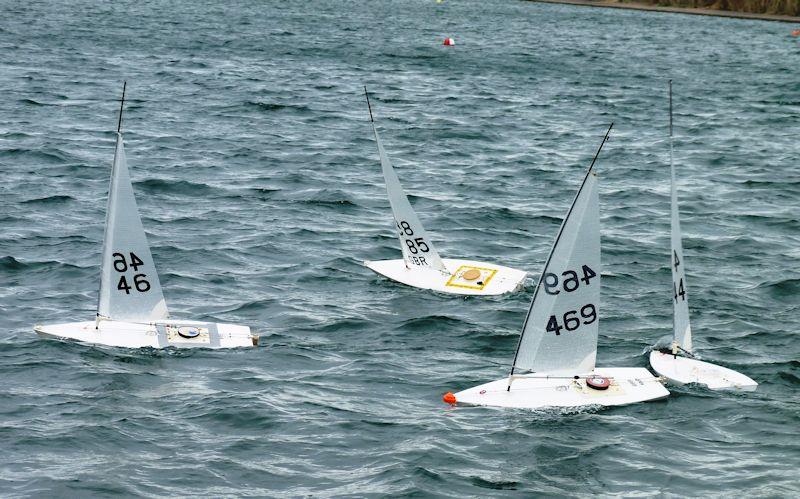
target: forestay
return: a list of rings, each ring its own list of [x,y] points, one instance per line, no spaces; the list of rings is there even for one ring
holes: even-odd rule
[[[669,91],[670,123],[669,121],[670,143],[671,196],[671,269],[673,285],[673,335],[676,345],[687,352],[691,352],[692,348],[691,327],[690,328],[688,301],[681,236],[675,169],[673,159],[672,97],[671,82],[670,80]]]
[[[162,290],[139,214],[130,178],[124,150],[122,134],[118,132],[109,193],[103,249],[100,293],[98,309],[99,316],[120,321],[150,321],[168,318],[168,312]]]
[[[449,273],[419,220],[402,188],[401,184],[383,147],[374,123],[372,124],[387,189],[388,196],[395,222],[395,227],[398,232],[404,259],[407,267],[412,268],[429,268],[445,273]]]

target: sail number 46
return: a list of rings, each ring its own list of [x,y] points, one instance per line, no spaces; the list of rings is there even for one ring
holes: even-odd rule
[[[133,252],[129,252],[130,262],[126,261],[125,255],[117,252],[112,255],[114,258],[112,263],[115,270],[121,274],[117,285],[117,289],[128,294],[134,289],[139,292],[148,292],[151,288],[150,284],[146,279],[146,274],[138,273],[133,276],[133,287],[128,282],[125,273],[131,267],[135,273],[140,266],[144,266],[144,262]]]

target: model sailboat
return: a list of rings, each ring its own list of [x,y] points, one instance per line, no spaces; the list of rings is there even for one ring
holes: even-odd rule
[[[125,92],[124,86],[117,132],[116,147],[110,183],[103,248],[100,290],[96,319],[92,321],[45,325],[37,325],[33,328],[40,336],[120,347],[203,347],[208,348],[251,347],[257,345],[258,338],[251,334],[249,327],[239,325],[170,319],[160,283],[138,210],[125,156],[121,126]]]
[[[749,377],[727,368],[695,359],[692,353],[692,333],[689,319],[688,290],[686,282],[677,196],[676,180],[673,156],[672,84],[669,80],[669,127],[670,149],[671,192],[671,260],[673,311],[673,341],[670,349],[665,351],[653,350],[650,355],[650,366],[659,374],[675,384],[695,383],[702,384],[713,390],[735,390],[752,391],[756,389],[757,383]]]
[[[670,394],[646,368],[596,368],[595,363],[599,330],[601,273],[598,184],[593,167],[602,147],[602,143],[561,226],[537,286],[525,321],[509,376],[453,394],[448,392],[443,399],[450,404],[536,409],[551,407],[616,406],[666,397]],[[602,142],[607,140],[610,126]]]
[[[466,295],[498,295],[518,290],[522,287],[526,272],[509,267],[469,260],[441,258],[407,198],[391,163],[381,143],[372,114],[368,95],[365,90],[370,116],[392,211],[403,257],[399,259],[363,262],[365,266],[379,274],[407,285],[446,293]]]

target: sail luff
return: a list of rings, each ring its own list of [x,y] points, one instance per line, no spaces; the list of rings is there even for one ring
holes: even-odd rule
[[[568,365],[562,367],[567,368],[593,369],[594,365],[594,356],[596,352],[596,331],[598,322],[600,262],[599,253],[599,206],[596,179],[593,168],[614,123],[609,127],[563,220],[546,261],[545,265],[534,292],[533,298],[525,318],[509,376],[513,376],[515,369],[519,367],[536,370],[536,360],[543,337],[543,324],[537,324],[537,330],[531,333],[530,321],[541,299],[540,292],[545,279],[551,275],[550,271],[553,258],[561,243],[565,242],[570,249],[569,260],[572,260],[576,241],[582,235],[590,240],[589,246],[596,246],[596,255],[585,255],[595,268],[588,267],[590,272],[596,273],[597,284],[592,291],[597,295],[586,306],[592,305],[595,314],[594,325],[591,329],[595,330],[593,345],[591,339],[583,344],[586,355],[572,366]],[[570,233],[571,242],[564,240],[565,227],[572,223],[572,216],[581,216],[580,225]],[[540,312],[546,308],[549,314],[555,306],[555,300],[548,299],[550,307],[545,306]],[[520,353],[525,350],[524,355],[527,361],[525,365],[520,366]],[[587,209],[590,220],[588,229],[583,228],[584,219],[587,218]],[[569,276],[569,272],[577,272],[572,269],[565,269],[564,273]],[[592,278],[586,278],[587,287]],[[588,266],[582,263],[581,271]],[[559,327],[556,317],[555,329]],[[548,290],[548,294],[557,294],[561,291],[552,293]],[[566,265],[568,262],[559,262]],[[541,320],[543,316],[536,319]]]
[[[118,129],[113,163],[109,183],[102,249],[101,256],[101,275],[97,311],[98,318],[108,318],[110,293],[110,272],[107,267],[109,261],[111,260],[106,258],[108,251],[110,222],[114,216],[112,212],[115,208],[114,200],[116,189],[118,156],[121,150],[122,137]]]
[[[389,200],[406,267],[430,268],[445,274],[449,273],[447,269],[407,198],[389,158],[383,147],[373,120],[372,126],[376,141]]]
[[[680,223],[675,168],[673,157],[674,151],[672,108],[672,89],[670,80],[669,88],[670,116],[669,153],[671,184],[670,202],[671,222],[671,269],[673,288],[673,338],[674,344],[687,352],[692,353],[692,339],[688,305],[688,292],[685,275],[685,262],[682,247],[682,235]]]
[[[122,134],[118,133],[108,202],[101,268],[101,283],[97,317],[126,321],[150,321],[168,318],[168,311],[152,256],[141,221],[127,165]]]

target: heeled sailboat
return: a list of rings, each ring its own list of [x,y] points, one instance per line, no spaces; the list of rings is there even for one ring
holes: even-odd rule
[[[213,348],[252,347],[257,345],[258,339],[247,326],[208,322],[170,319],[168,310],[138,210],[126,160],[121,129],[125,92],[124,86],[119,115],[115,153],[110,182],[103,247],[100,292],[95,320],[89,321],[34,326],[34,330],[42,337],[62,339],[109,346],[134,348],[195,347]]]
[[[388,195],[402,252],[403,259],[372,261],[365,261],[364,265],[375,272],[395,281],[414,287],[458,295],[498,295],[520,290],[527,272],[504,266],[471,260],[441,258],[409,202],[379,137],[372,114],[369,98],[365,87],[365,93]]]
[[[593,167],[602,148],[601,144],[562,223],[536,288],[520,337],[510,374],[506,377],[452,394],[448,392],[443,399],[446,403],[462,405],[533,409],[592,406],[618,406],[668,397],[669,392],[646,368],[605,368],[595,367],[600,317],[601,254],[600,245],[598,183]],[[603,140],[608,138],[610,126]]]
[[[672,84],[670,79],[669,86],[669,125],[671,188],[671,258],[673,317],[673,340],[670,349],[651,351],[649,359],[652,368],[671,383],[678,385],[693,383],[701,384],[713,390],[731,390],[754,391],[758,384],[747,376],[731,369],[696,359],[692,351],[692,332],[689,319],[688,294],[685,273],[685,260],[683,255],[673,151]]]

